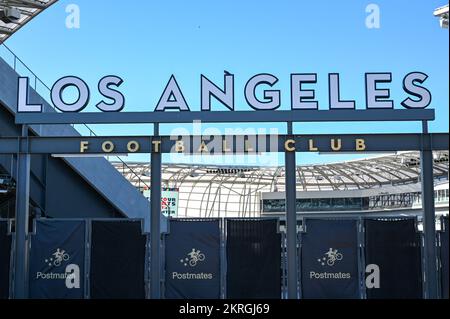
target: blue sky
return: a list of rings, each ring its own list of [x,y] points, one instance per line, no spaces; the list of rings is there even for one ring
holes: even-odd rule
[[[429,75],[426,84],[433,96],[432,108],[436,109],[436,120],[430,124],[430,130],[436,132],[449,132],[448,112],[449,108],[448,31],[439,27],[438,21],[432,14],[434,9],[444,4],[444,0],[317,1],[283,0],[277,1],[257,0],[239,1],[235,0],[219,1],[194,0],[158,1],[130,0],[119,6],[115,1],[61,0],[24,27],[5,43],[49,86],[62,76],[76,75],[84,79],[92,89],[91,109],[101,99],[96,93],[97,81],[105,75],[114,74],[125,79],[121,89],[126,98],[125,111],[149,111],[153,110],[171,74],[174,74],[192,110],[199,110],[200,90],[200,73],[219,84],[223,82],[223,71],[227,70],[235,74],[236,109],[248,110],[243,93],[245,82],[256,73],[272,73],[280,79],[276,87],[282,91],[282,109],[290,108],[289,73],[318,73],[318,83],[314,86],[320,106],[325,110],[328,106],[327,73],[340,72],[342,99],[356,99],[357,108],[364,108],[364,72],[393,72],[393,81],[388,86],[397,109],[406,96],[402,88],[403,76],[412,71],[421,71]],[[420,123],[390,123],[295,124],[295,133],[361,133],[384,132],[420,132]],[[151,125],[128,126],[94,126],[96,132],[106,135],[134,134],[139,135],[151,134]],[[380,7],[380,29],[366,28],[366,6],[372,2]],[[80,9],[80,29],[67,29],[65,23],[67,15],[65,8],[70,4],[77,4]],[[356,157],[351,155],[327,156],[301,153],[299,163],[334,161]],[[168,134],[175,125],[165,125],[160,132]],[[258,127],[276,127],[283,131],[284,125],[263,124]],[[218,103],[213,105],[213,110],[226,110]]]

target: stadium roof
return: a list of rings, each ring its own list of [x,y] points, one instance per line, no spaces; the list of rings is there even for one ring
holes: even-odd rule
[[[441,18],[440,19],[440,24],[442,28],[448,28],[449,12],[449,4],[445,5],[436,9],[435,10],[433,14],[437,17]]]
[[[13,9],[17,9],[19,14],[18,19],[9,19],[2,16],[2,19],[0,19],[0,43],[2,43],[9,37],[14,33],[44,10],[46,9],[56,2],[58,1],[56,0],[0,0],[0,13],[12,8]]]
[[[250,217],[259,215],[260,194],[267,192],[285,192],[285,172],[284,167],[222,166],[190,164],[163,164],[162,182],[164,187],[179,189],[179,216],[196,217],[237,216]],[[297,191],[355,191],[359,193],[363,192],[368,196],[380,194],[384,191],[402,193],[421,191],[417,184],[420,180],[420,152],[403,152],[393,155],[384,155],[365,159],[325,164],[305,165],[297,166]],[[113,162],[114,166],[132,183],[139,188],[145,188],[142,182],[150,186],[150,168],[148,163],[139,163],[127,162],[128,168],[121,163]],[[449,164],[448,151],[434,152],[434,176],[438,179],[448,180],[448,172]]]
[[[420,157],[418,152],[403,152],[393,155],[385,155],[365,159],[323,164],[305,165],[297,166],[297,189],[303,191],[344,190],[365,189],[387,185],[397,185],[418,182],[420,178]],[[179,187],[182,183],[190,182],[198,184],[215,182],[237,184],[258,184],[284,191],[284,184],[285,174],[284,167],[223,166],[192,164],[163,164],[163,183],[168,187]],[[129,181],[138,186],[138,176],[148,184],[150,183],[150,168],[148,163],[139,163],[127,162],[128,167],[123,167],[122,163],[112,162],[115,166]],[[435,177],[444,177],[448,175],[448,151],[434,153],[435,160],[434,171]]]

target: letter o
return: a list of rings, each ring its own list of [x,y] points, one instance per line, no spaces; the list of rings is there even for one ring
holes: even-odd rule
[[[114,144],[110,141],[106,141],[102,143],[102,151],[106,153],[109,153],[113,151],[114,149]]]
[[[73,76],[68,76],[60,79],[54,84],[51,90],[51,99],[54,106],[58,109],[63,112],[76,112],[80,111],[85,108],[88,104],[90,99],[90,92],[88,87],[86,83],[81,79],[77,77]],[[62,98],[62,94],[65,89],[71,86],[77,87],[78,93],[78,97],[77,101],[71,104],[65,103]]]
[[[138,142],[136,141],[132,141],[128,142],[127,146],[127,150],[131,153],[137,152],[140,148],[140,146]]]

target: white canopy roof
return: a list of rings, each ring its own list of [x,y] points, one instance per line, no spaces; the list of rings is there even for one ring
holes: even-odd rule
[[[6,23],[0,20],[0,43],[2,43],[9,37],[41,12],[49,7],[58,0],[0,0],[0,11],[5,10],[5,8],[17,8],[20,13],[20,17],[17,21]]]
[[[179,215],[188,217],[237,216],[258,216],[260,209],[260,201],[262,193],[285,191],[285,167],[249,167],[185,164],[163,164],[162,180],[163,186],[179,189]],[[394,155],[384,155],[365,159],[340,162],[327,164],[303,165],[297,166],[297,191],[314,193],[320,191],[325,193],[345,191],[359,191],[370,196],[382,190],[387,190],[391,193],[411,192],[408,187],[420,182],[420,152],[401,152]],[[127,162],[127,166],[119,162],[113,165],[132,183],[137,187],[143,189],[150,184],[150,168],[148,163]],[[448,151],[434,152],[434,174],[436,179],[448,180],[448,172],[449,164]],[[399,192],[394,192],[392,188],[399,188]]]

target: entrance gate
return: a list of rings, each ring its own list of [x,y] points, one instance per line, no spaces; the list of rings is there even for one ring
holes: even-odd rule
[[[298,297],[298,274],[296,208],[296,152],[363,152],[406,151],[417,150],[421,152],[421,171],[423,214],[425,245],[424,246],[426,298],[438,298],[438,281],[433,180],[433,150],[448,150],[449,140],[449,133],[428,133],[428,121],[434,120],[434,110],[415,109],[405,110],[386,109],[388,110],[273,111],[251,112],[244,111],[228,112],[166,112],[112,113],[20,113],[16,115],[16,124],[22,125],[22,137],[1,138],[0,154],[17,154],[17,182],[15,274],[14,288],[15,298],[27,298],[27,266],[30,165],[30,154],[78,154],[151,153],[151,159],[151,261],[151,298],[161,298],[161,273],[160,269],[161,257],[160,241],[161,154],[172,152],[183,152],[189,154],[209,152],[207,144],[211,141],[212,136],[188,136],[177,138],[159,135],[159,123],[191,123],[196,120],[206,123],[241,122],[283,122],[287,124],[287,134],[275,136],[216,136],[216,144],[221,146],[214,150],[214,154],[238,153],[245,154],[255,154],[268,151],[285,153],[286,185],[286,225],[288,298],[294,299]],[[377,121],[420,121],[422,125],[422,134],[362,134],[296,135],[293,131],[293,122],[325,122]],[[81,124],[154,123],[154,132],[153,136],[67,137],[28,137],[28,125],[37,124]],[[270,141],[275,141],[270,148]]]

